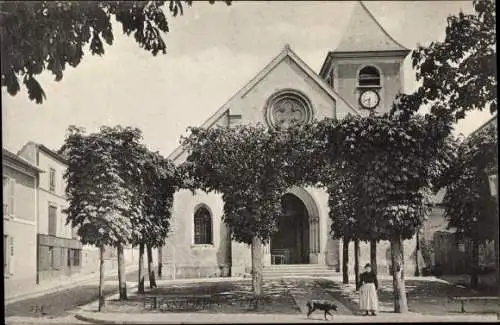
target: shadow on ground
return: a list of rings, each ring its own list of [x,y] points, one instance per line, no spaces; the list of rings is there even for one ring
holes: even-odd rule
[[[433,280],[426,278],[420,279],[409,279],[405,280],[405,284],[408,302],[409,311],[429,315],[455,315],[460,314],[460,303],[450,300],[450,297],[474,297],[488,295],[483,292],[479,292],[463,287],[437,280]],[[358,309],[359,299],[359,293],[355,291],[353,282],[348,285],[325,280],[320,282],[322,286],[327,290],[337,290],[343,299],[350,301],[349,308]],[[388,279],[383,279],[378,281],[380,285],[378,289],[380,309],[381,313],[393,311],[393,288],[392,281]],[[497,301],[471,301],[465,303],[465,309],[468,314],[486,314],[500,312],[500,307]]]
[[[269,280],[264,282],[262,290],[262,297],[256,310],[250,281],[218,282],[206,282],[175,284],[152,289],[146,289],[145,295],[136,295],[130,296],[128,301],[107,300],[106,312],[133,313],[142,313],[163,311],[174,312],[198,312],[221,313],[240,313],[244,312],[261,313],[281,313],[286,314],[297,313],[298,309],[293,298],[288,292],[286,286],[279,280]],[[151,308],[153,296],[157,297],[157,310]]]

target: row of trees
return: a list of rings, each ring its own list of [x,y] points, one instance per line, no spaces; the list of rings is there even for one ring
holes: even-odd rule
[[[449,126],[429,115],[425,118],[415,114],[391,114],[380,116],[361,117],[349,116],[342,120],[327,119],[304,126],[297,126],[286,129],[271,129],[260,126],[240,126],[232,128],[192,129],[189,137],[184,138],[183,144],[189,153],[185,167],[197,187],[222,193],[225,204],[223,220],[231,227],[233,239],[251,245],[252,251],[252,275],[254,292],[257,302],[260,295],[262,264],[261,244],[268,242],[272,233],[277,230],[278,217],[282,212],[280,204],[281,198],[290,187],[311,185],[327,187],[331,196],[329,201],[333,226],[333,236],[356,240],[389,240],[391,245],[393,272],[396,297],[395,304],[396,311],[406,311],[406,303],[402,278],[402,240],[411,238],[422,224],[424,216],[422,209],[425,199],[422,190],[430,186],[431,169],[444,159],[442,142],[449,134]],[[405,99],[396,108],[406,113]]]
[[[258,210],[255,206],[272,207],[284,193],[285,186],[300,185],[318,185],[326,187],[330,195],[330,215],[333,220],[332,235],[347,242],[353,239],[358,249],[360,240],[371,241],[371,257],[375,259],[376,243],[380,240],[389,240],[391,244],[395,312],[406,312],[407,307],[403,276],[403,261],[402,240],[412,238],[418,231],[430,206],[428,193],[433,189],[453,183],[448,171],[460,156],[457,152],[456,140],[450,135],[455,122],[465,117],[467,111],[487,108],[494,113],[497,108],[496,83],[496,61],[495,2],[476,0],[474,4],[475,14],[449,16],[445,40],[418,47],[411,55],[417,79],[421,84],[413,94],[398,96],[389,113],[379,117],[371,116],[367,118],[349,117],[340,122],[333,120],[325,120],[303,128],[292,128],[288,130],[262,130],[243,127],[225,132],[221,129],[206,130],[192,129],[192,135],[183,141],[190,154],[191,175],[202,187],[224,193],[225,202],[230,202],[231,208],[225,209],[224,218],[230,222],[237,221],[232,231],[239,232],[238,226],[246,226],[245,237],[239,240],[252,244],[252,251],[258,250],[261,241],[269,241],[269,232],[276,229],[276,216],[282,212],[274,208],[274,215],[263,215],[263,211],[273,214],[273,208]],[[259,296],[260,261],[253,251],[252,268],[255,295]],[[266,143],[265,139],[276,138],[276,132],[282,134],[270,147],[274,151],[270,152],[251,143]],[[221,181],[226,175],[238,175],[247,181],[242,189],[235,180]],[[431,112],[423,116],[416,113],[426,104]],[[228,153],[227,148],[236,148],[237,154]],[[254,138],[250,144],[248,136],[251,132]],[[469,42],[463,42],[464,35],[468,36]],[[448,218],[455,214],[448,212]],[[240,234],[233,234],[237,240]]]
[[[190,153],[185,170],[192,181],[190,187],[221,192],[225,201],[224,220],[230,227],[234,239],[252,245],[252,275],[255,294],[259,297],[262,277],[260,248],[276,229],[276,218],[281,212],[280,199],[288,187],[295,185],[325,186],[331,196],[330,205],[332,218],[342,218],[344,227],[332,229],[333,235],[356,241],[369,239],[375,247],[376,240],[390,240],[391,246],[396,311],[407,311],[402,274],[402,240],[413,236],[422,223],[426,192],[451,164],[452,149],[450,134],[455,121],[464,117],[468,110],[488,108],[493,112],[497,109],[496,82],[496,60],[495,3],[487,0],[475,0],[475,14],[450,16],[444,41],[417,48],[412,55],[413,65],[421,85],[413,94],[399,96],[390,113],[377,117],[348,117],[342,121],[325,120],[303,127],[293,127],[287,130],[270,130],[261,126],[203,130],[194,128],[183,143]],[[166,236],[172,195],[179,181],[172,165],[158,155],[154,156],[140,144],[139,130],[103,128],[100,133],[85,135],[82,129],[71,128],[63,150],[69,156],[70,166],[67,173],[69,202],[68,217],[86,243],[116,246],[121,257],[124,244],[159,246]],[[161,9],[162,1],[154,2],[137,2],[124,6],[114,2],[101,2],[87,8],[77,8],[68,2],[2,5],[2,54],[2,83],[12,95],[19,91],[18,75],[22,73],[31,99],[41,102],[44,92],[33,77],[45,69],[53,71],[57,79],[61,79],[65,63],[76,66],[82,58],[82,46],[90,42],[92,53],[103,54],[101,37],[110,45],[112,40],[109,17],[115,15],[127,34],[134,32],[139,44],[154,54],[166,49],[158,30],[167,31],[166,21]],[[61,28],[71,35],[55,34],[50,37],[40,37],[31,29],[22,28],[27,21],[40,23],[47,34],[57,29],[46,21],[57,22],[61,11],[73,14],[68,28]],[[37,40],[25,43],[29,48],[18,49],[17,37]],[[422,116],[416,113],[424,104],[432,107],[429,114]],[[171,1],[170,9],[175,14],[180,1]],[[335,198],[349,197],[342,206]],[[122,296],[126,297],[125,287],[121,285]],[[146,29],[151,33],[141,34]]]
[[[179,176],[173,164],[158,153],[150,151],[142,142],[141,132],[134,128],[123,128],[119,127],[102,127],[98,133],[85,134],[83,129],[73,127],[69,128],[61,153],[68,157],[68,167],[64,177],[67,181],[66,193],[69,203],[67,211],[67,222],[78,229],[77,232],[84,244],[96,245],[100,250],[100,268],[99,311],[105,305],[102,294],[104,271],[104,254],[105,246],[114,246],[117,250],[120,299],[127,299],[124,258],[123,249],[125,245],[140,246],[139,265],[139,292],[144,292],[144,275],[143,266],[145,246],[147,250],[150,285],[156,287],[152,262],[152,247],[162,247],[165,243],[170,225],[170,209],[173,203],[173,195],[179,184]]]

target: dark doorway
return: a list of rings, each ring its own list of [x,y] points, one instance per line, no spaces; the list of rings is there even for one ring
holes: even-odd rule
[[[309,217],[307,209],[302,201],[295,195],[288,193],[282,197],[282,203],[284,214],[278,219],[278,231],[271,237],[271,264],[309,264]]]

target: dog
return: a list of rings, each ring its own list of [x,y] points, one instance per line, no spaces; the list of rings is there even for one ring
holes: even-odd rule
[[[326,321],[327,320],[327,316],[326,315],[328,314],[333,317],[333,315],[329,312],[332,311],[336,312],[338,308],[336,304],[331,301],[325,300],[309,300],[306,305],[308,309],[307,315],[308,319],[312,313],[316,310],[320,310],[324,311],[324,316]]]

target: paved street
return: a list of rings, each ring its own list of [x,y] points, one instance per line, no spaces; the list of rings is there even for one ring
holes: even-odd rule
[[[80,306],[90,303],[98,298],[98,278],[92,284],[87,283],[71,288],[33,298],[29,298],[5,305],[5,317],[33,317],[33,321],[37,323],[44,322],[57,322],[66,323],[72,320],[81,323],[72,316],[69,312]],[[105,278],[105,284],[104,291],[105,295],[110,295],[117,292],[117,275],[112,275]],[[137,272],[131,272],[127,274],[127,281],[137,283]],[[127,287],[132,287],[130,283]]]

